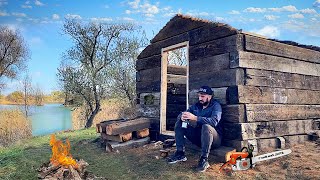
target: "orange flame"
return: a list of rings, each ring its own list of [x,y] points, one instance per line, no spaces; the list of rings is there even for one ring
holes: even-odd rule
[[[59,165],[63,166],[67,168],[71,165],[73,168],[77,168],[78,166],[78,165],[74,158],[73,160],[71,153],[70,155],[70,143],[68,139],[66,140],[66,144],[63,144],[63,142],[59,140],[56,140],[56,139],[55,135],[51,135],[50,144],[51,147],[52,145],[52,156],[50,160],[51,163],[55,166],[59,166]]]

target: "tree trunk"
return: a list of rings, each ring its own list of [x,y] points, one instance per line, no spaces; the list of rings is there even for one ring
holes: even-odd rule
[[[93,121],[95,117],[98,113],[100,108],[100,103],[97,103],[96,105],[96,109],[95,107],[94,111],[92,111],[88,119],[87,120],[85,127],[86,128],[90,128],[92,125]]]

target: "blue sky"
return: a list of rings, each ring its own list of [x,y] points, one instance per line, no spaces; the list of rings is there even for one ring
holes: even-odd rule
[[[265,36],[282,40],[290,40],[305,44],[320,46],[320,0],[207,0],[137,0],[46,0],[0,0],[0,24],[8,26],[13,29],[19,29],[28,45],[30,49],[31,55],[28,66],[34,84],[37,84],[47,93],[58,88],[56,77],[57,68],[60,62],[62,53],[66,51],[71,45],[69,37],[63,35],[61,29],[65,18],[76,18],[86,21],[99,21],[108,23],[129,22],[139,25],[145,30],[150,40],[176,13],[180,13],[211,20],[227,23],[234,27],[245,31],[254,32]],[[6,94],[19,88],[19,80],[8,81],[8,86],[3,93]]]

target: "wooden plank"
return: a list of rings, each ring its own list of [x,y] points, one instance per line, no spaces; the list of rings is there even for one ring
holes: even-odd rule
[[[216,55],[223,54],[231,52],[235,52],[242,49],[242,37],[244,37],[240,34],[235,34],[237,35],[234,35],[215,40],[201,44],[192,46],[190,46],[189,51],[190,62],[194,61],[195,60],[201,59],[214,56]]]
[[[173,45],[183,42],[184,42],[189,40],[189,35],[186,33],[171,37],[162,41],[160,41],[153,43],[149,45],[139,54],[138,59],[141,59],[149,57],[156,55],[161,55],[161,49]]]
[[[280,148],[279,139],[275,138],[266,138],[264,139],[244,140],[227,140],[223,141],[223,145],[230,147],[236,148],[238,152],[239,151],[240,151],[242,147],[248,147],[249,144],[257,144],[253,146],[256,148],[255,149],[259,151],[257,152],[269,152],[276,149]],[[298,144],[302,144],[306,142],[308,137],[307,135],[294,135],[290,136],[280,136],[283,137],[285,140],[285,148],[289,148],[293,146]]]
[[[302,60],[310,62],[320,63],[320,52],[308,49],[290,45],[269,40],[257,37],[246,35],[245,36],[245,48],[247,51],[260,52],[260,53],[273,55],[295,59]]]
[[[222,108],[222,122],[227,122],[234,123],[241,122],[245,122],[245,114],[246,116],[245,109],[245,105],[243,104],[239,104],[237,105],[223,105]]]
[[[144,82],[136,82],[136,89],[137,93],[155,92],[160,92],[161,82],[159,81],[148,81]]]
[[[240,104],[238,103],[255,104],[259,103],[262,104],[305,104],[316,105],[320,104],[320,91],[306,90],[292,89],[276,88],[264,87],[244,86],[240,85],[238,86],[233,86],[228,88],[228,99],[230,104]]]
[[[168,83],[179,84],[186,84],[187,82],[187,76],[183,75],[179,75],[167,74],[167,81]]]
[[[131,140],[123,143],[115,142],[107,142],[106,150],[107,152],[119,150],[119,151],[123,151],[127,150],[131,148],[134,148],[142,146],[149,143],[150,142],[150,138],[148,137],[144,138],[135,140]]]
[[[207,24],[207,22],[201,21],[195,21],[190,18],[185,18],[180,16],[182,15],[177,15],[168,22],[160,31],[151,41],[151,43],[154,43],[158,41],[162,41],[173,36],[179,35],[180,34],[185,33],[193,29],[194,29],[198,28]]]
[[[230,54],[230,67],[233,68],[237,68],[241,67],[243,68],[260,69],[276,71],[292,73],[308,75],[315,76],[320,76],[320,64],[319,64],[297,60],[269,55],[250,52],[240,51],[239,52]]]
[[[205,42],[210,41],[237,34],[238,32],[238,30],[229,26],[229,25],[224,24],[220,23],[208,23],[207,25],[190,31],[189,33],[190,37],[190,45],[200,44]]]
[[[148,105],[138,104],[137,107],[138,114],[143,117],[158,118],[160,117],[160,106],[158,105]]]
[[[138,71],[146,69],[150,69],[158,67],[161,67],[161,54],[157,55],[156,55],[148,57],[141,59],[137,59],[136,64],[136,70]]]
[[[246,69],[245,74],[246,79],[245,80],[245,85],[258,86],[275,87],[286,88],[303,89],[316,90],[320,90],[320,77],[318,76],[313,76],[296,74],[281,72],[263,70],[251,69]]]
[[[208,85],[209,87],[213,87],[215,88],[231,86],[236,85],[240,85],[244,84],[244,73],[243,69],[229,69],[231,70],[214,71],[214,72],[198,74],[194,76],[190,76],[189,81],[189,89],[197,89],[204,85]]]
[[[312,125],[314,120],[311,119],[307,120],[301,120],[279,121],[262,122],[248,123],[237,123],[233,124],[227,123],[224,124],[224,138],[229,139],[234,140],[232,139],[243,140],[253,139],[268,138],[275,137],[287,135],[294,135],[307,134],[313,130],[313,129]]]
[[[167,74],[181,75],[185,75],[186,77],[187,71],[187,67],[185,66],[169,65],[167,67]]]
[[[149,136],[149,128],[146,128],[135,132],[135,137],[140,139],[143,138],[144,138]]]
[[[110,124],[106,126],[106,134],[109,135],[116,135],[124,133],[128,133],[134,131],[140,130],[145,128],[149,128],[150,126],[150,120],[147,118],[140,118],[136,119],[123,122],[117,122]]]
[[[247,104],[245,105],[246,111],[246,122],[264,121],[285,120],[297,119],[301,119],[320,118],[320,105],[294,105],[272,104]]]
[[[223,87],[221,88],[212,88],[213,92],[214,90],[214,94],[213,98],[217,100],[222,104],[226,104],[226,97],[227,87]],[[189,104],[196,104],[194,103],[198,102],[198,89],[194,89],[189,91]]]
[[[160,105],[160,93],[141,93],[139,97],[140,99],[140,104],[149,105]],[[167,95],[167,103],[170,104],[186,104],[186,96],[183,94],[171,94],[171,93]],[[154,103],[146,102],[147,101],[152,101],[152,100],[148,100],[152,97],[153,97],[153,102]]]
[[[101,137],[105,140],[119,142],[124,142],[128,141],[132,139],[132,132],[128,133],[124,133],[117,135],[108,135],[104,133],[101,133]]]
[[[191,60],[189,69],[190,75],[196,75],[199,73],[204,73],[223,70],[229,69],[229,53],[224,53],[226,54],[217,55],[204,58],[200,58],[194,61],[192,61]]]

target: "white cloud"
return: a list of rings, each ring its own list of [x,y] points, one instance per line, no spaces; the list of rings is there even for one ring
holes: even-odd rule
[[[9,16],[9,14],[5,11],[0,11],[0,17],[3,16]]]
[[[261,13],[266,12],[266,8],[260,8],[248,7],[250,8],[246,8],[244,11],[244,12],[257,13]]]
[[[303,19],[304,18],[303,14],[297,13],[296,14],[288,15],[289,18],[298,19]]]
[[[268,20],[275,20],[279,18],[279,16],[271,15],[265,15],[264,18]]]
[[[130,10],[126,10],[125,13],[127,14],[131,14],[131,11]]]
[[[44,4],[38,0],[35,0],[35,5],[39,6],[43,6]]]
[[[142,5],[139,6],[142,8],[142,12],[146,13],[147,14],[155,14],[159,13],[159,9],[156,5],[148,4],[150,3],[146,3]]]
[[[235,10],[233,10],[228,13],[230,14],[240,14],[240,12]]]
[[[29,41],[29,45],[33,46],[37,46],[42,45],[43,42],[41,38],[39,37],[32,37]]]
[[[0,0],[0,6],[3,6],[8,4],[7,0]]]
[[[109,5],[105,5],[105,6],[103,7],[107,9],[111,7]]]
[[[315,18],[311,18],[312,21],[317,21],[317,19]]]
[[[215,17],[215,21],[220,22],[222,22],[226,20],[222,17]]]
[[[261,29],[257,30],[253,30],[253,32],[254,32],[261,35],[266,36],[270,38],[276,38],[280,36],[280,31],[277,27],[268,25],[266,26]]]
[[[20,17],[24,17],[28,16],[24,13],[17,13],[16,12],[12,13],[13,16]]]
[[[141,0],[136,0],[132,1],[129,1],[128,4],[130,6],[134,9],[138,9],[140,1]]]
[[[83,18],[79,15],[75,14],[68,14],[64,17],[67,19],[81,19]]]
[[[193,11],[190,11],[186,12],[186,15],[197,17],[215,15],[212,13],[204,12],[200,12],[192,10]]]
[[[313,4],[314,7],[320,8],[320,0],[316,0]]]
[[[128,17],[124,17],[123,19],[122,17],[122,20],[127,21],[134,21],[134,19]]]
[[[61,17],[57,14],[53,14],[52,17],[53,20],[59,20],[60,18]]]
[[[30,1],[26,1],[25,4],[30,4]]]
[[[27,9],[31,9],[33,7],[30,5],[21,5],[22,8]]]
[[[314,14],[318,13],[314,10],[316,9],[312,9],[309,8],[305,9],[300,10],[301,13],[310,14]]]
[[[108,22],[112,21],[112,18],[108,18],[104,17],[105,18],[93,18],[89,19],[92,21],[99,22]]]
[[[290,12],[294,12],[298,11],[296,7],[292,5],[287,5],[289,6],[284,6],[280,8],[267,8],[271,11],[278,12],[286,12],[284,11]]]
[[[143,14],[147,17],[154,17],[154,15],[152,14],[147,14],[149,13],[145,14]]]

